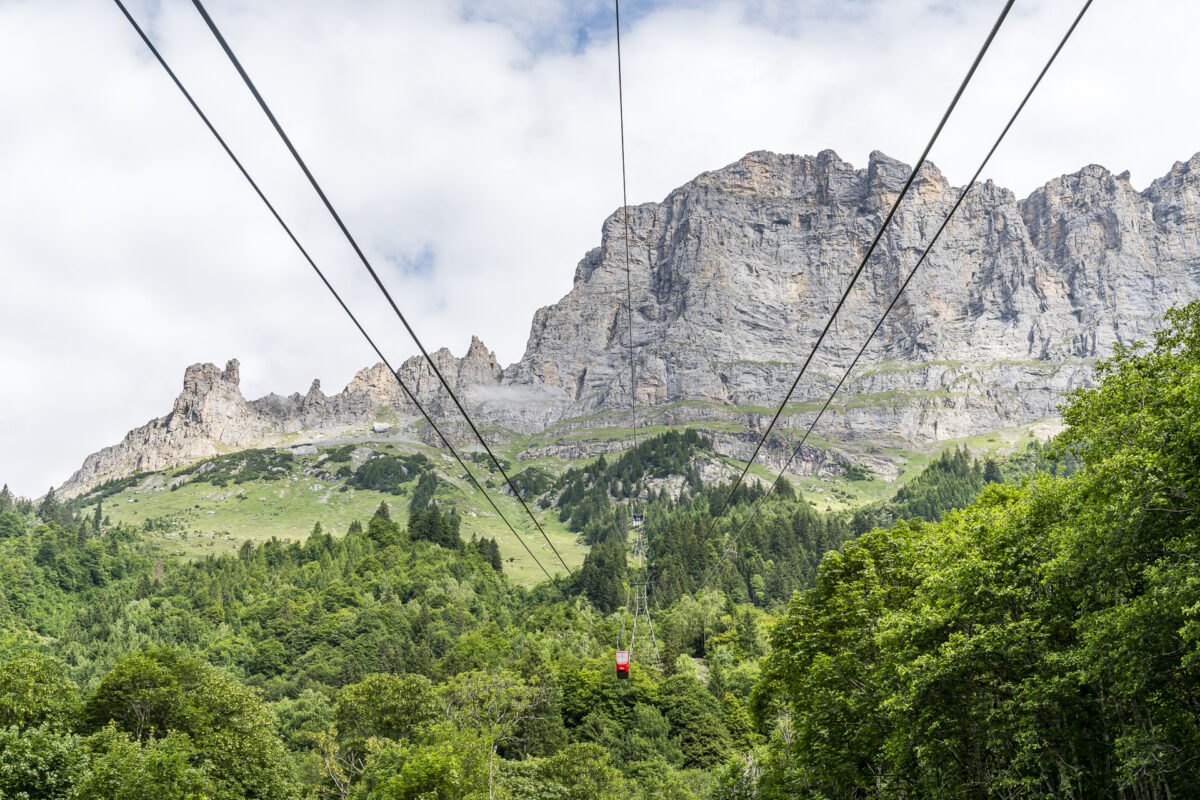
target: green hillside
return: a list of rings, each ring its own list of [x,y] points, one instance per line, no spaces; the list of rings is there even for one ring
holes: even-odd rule
[[[474,525],[461,491],[434,452],[358,446],[304,456],[278,451],[247,452],[106,486],[88,503],[30,502],[0,490],[0,797],[61,800],[189,798],[281,800],[435,798],[767,800],[834,798],[1191,797],[1200,792],[1200,611],[1200,482],[1200,303],[1176,313],[1151,350],[1121,351],[1099,370],[1099,388],[1076,392],[1063,414],[1071,427],[1048,448],[1028,446],[999,459],[957,448],[940,453],[888,500],[857,509],[879,514],[880,526],[861,532],[856,514],[819,511],[790,481],[775,488],[699,480],[697,465],[712,457],[710,441],[695,432],[667,432],[624,452],[562,469],[518,469],[518,482],[583,561],[572,577],[525,588]],[[643,514],[655,638],[643,627],[627,680],[616,677],[614,651],[629,646],[632,510]],[[277,525],[309,531],[287,539],[242,533],[200,540],[198,520],[272,518],[267,492],[295,500]],[[325,527],[353,516],[344,531]]]
[[[335,460],[348,455],[346,446],[321,448],[314,456],[292,456],[289,451],[263,451],[278,462],[264,470],[247,463],[247,454],[235,454],[173,470],[140,476],[135,482],[121,481],[110,487],[119,490],[110,495],[105,487],[78,499],[74,505],[92,510],[97,499],[113,525],[130,524],[172,554],[192,557],[236,551],[244,541],[263,542],[274,537],[283,540],[302,540],[318,522],[325,530],[344,532],[354,520],[366,522],[382,501],[394,507],[397,518],[404,522],[417,485],[417,477],[396,484],[391,492],[354,486],[354,461]],[[456,508],[462,518],[464,534],[496,539],[509,576],[522,585],[532,585],[546,578],[508,528],[445,453],[427,447],[366,443],[348,448],[372,453],[369,464],[396,457],[423,456],[439,480],[432,499],[440,505]],[[492,497],[535,556],[551,571],[564,571],[548,545],[518,503],[508,495],[492,491]],[[582,563],[586,549],[553,515],[542,515],[538,521],[572,570]],[[222,464],[225,468],[205,469],[209,464]],[[476,469],[484,477],[487,469]]]
[[[401,481],[385,492],[376,485],[356,483],[353,474],[368,453],[372,463],[423,457],[438,479],[433,501],[459,510],[465,534],[496,539],[509,577],[525,587],[546,579],[545,575],[446,452],[413,444],[365,441],[357,444],[321,447],[312,455],[293,455],[290,448],[234,453],[162,472],[142,474],[113,481],[75,500],[75,506],[92,514],[98,499],[111,524],[129,524],[176,556],[197,557],[236,551],[244,541],[301,540],[317,522],[327,531],[345,531],[354,520],[365,521],[384,500],[403,521],[416,488],[416,479]],[[1035,440],[1032,425],[963,440],[936,442],[926,451],[895,450],[890,455],[905,465],[898,479],[891,482],[862,469],[844,475],[793,479],[811,507],[823,512],[846,512],[884,504],[942,454],[966,447],[974,458],[1018,459]],[[531,552],[552,572],[558,559],[521,507],[508,493],[493,490],[490,494]],[[588,544],[555,513],[535,509],[540,525],[572,570],[583,564]],[[553,459],[522,463],[512,455],[530,444],[524,440],[510,443],[505,455],[510,476],[544,474],[551,482],[578,465]],[[484,453],[469,453],[472,470],[492,489],[503,488],[503,481]],[[685,434],[690,428],[639,430],[638,442],[657,436]],[[606,430],[587,433],[599,441],[621,440],[622,432]],[[773,481],[777,474],[756,464],[750,474],[762,481]],[[539,487],[530,504],[548,489],[517,482],[523,492]],[[732,473],[743,466],[732,459],[721,459]],[[851,459],[856,449],[847,446]]]

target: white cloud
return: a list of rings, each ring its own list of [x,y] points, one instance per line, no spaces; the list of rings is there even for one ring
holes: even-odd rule
[[[0,1],[0,71],[16,78],[0,83],[0,256],[5,284],[0,300],[0,479],[29,495],[63,479],[91,452],[169,408],[186,364],[239,357],[247,396],[305,390],[313,376],[334,392],[374,358],[112,5],[78,0]],[[444,344],[460,354],[476,333],[508,364],[521,356],[533,311],[567,292],[577,259],[598,242],[601,221],[621,202],[611,5],[590,0],[320,3],[212,1],[212,13],[431,351]],[[812,153],[830,147],[858,165],[873,148],[907,161],[916,157],[998,10],[999,2],[941,3],[913,0],[734,3],[693,1],[623,8],[630,202],[658,201],[673,187],[756,149]],[[1096,3],[988,173],[1020,194],[1091,161],[1132,173],[1142,186],[1200,148],[1190,33],[1199,26],[1200,6],[1183,0],[1150,0],[1138,4]],[[134,4],[164,52],[397,365],[414,350],[296,171],[188,2]],[[932,158],[953,181],[963,182],[1079,6],[1074,0],[1017,6]]]

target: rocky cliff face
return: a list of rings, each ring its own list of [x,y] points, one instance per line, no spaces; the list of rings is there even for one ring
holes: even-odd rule
[[[1064,391],[1087,382],[1092,360],[1109,353],[1114,343],[1147,338],[1171,305],[1200,296],[1200,154],[1139,193],[1126,175],[1115,175],[1096,165],[1050,182],[1023,201],[991,182],[976,186],[881,330],[822,429],[840,436],[892,436],[908,440],[958,437],[1052,416]],[[865,169],[856,169],[827,150],[814,158],[755,153],[723,169],[702,175],[658,203],[630,209],[636,397],[644,422],[746,417],[738,408],[779,404],[907,176],[909,167],[876,152]],[[529,432],[553,421],[630,406],[622,217],[619,211],[606,221],[602,243],[579,263],[574,288],[561,302],[536,312],[525,357],[504,372],[503,386],[525,388],[544,400],[504,419]],[[925,165],[800,385],[785,425],[808,427],[816,402],[829,393],[958,195],[933,165]]]
[[[176,400],[172,412],[130,432],[121,443],[104,449],[87,457],[82,466],[61,488],[62,495],[69,496],[107,478],[128,474],[138,469],[149,471],[217,454],[222,447],[229,449],[251,447],[264,433],[265,421],[242,396],[239,390],[239,364],[236,359],[228,362],[224,372],[211,364],[194,364],[185,371],[183,390]]]
[[[989,182],[976,186],[894,310],[820,428],[826,436],[917,441],[960,437],[1053,416],[1064,391],[1088,383],[1093,359],[1109,354],[1114,344],[1148,338],[1170,306],[1200,296],[1200,153],[1138,193],[1128,179],[1095,165],[1051,181],[1024,200]],[[635,390],[640,423],[733,422],[750,434],[760,429],[786,392],[907,176],[908,166],[875,152],[862,170],[826,150],[813,158],[757,152],[676,189],[664,201],[629,208]],[[442,348],[432,357],[480,422],[530,434],[560,422],[560,428],[629,426],[630,382],[623,211],[605,220],[600,244],[576,266],[574,287],[560,302],[535,312],[525,356],[505,370],[477,338],[461,360]],[[91,456],[64,488],[68,493],[137,468],[157,469],[234,448],[275,443],[298,431],[348,431],[389,409],[410,420],[416,413],[382,365],[362,370],[342,393],[326,398],[316,381],[306,395],[242,399],[235,360],[223,372],[208,364],[190,367],[173,412],[130,433],[122,443]],[[805,429],[960,192],[927,163],[863,273],[782,419],[783,430]],[[456,411],[427,364],[410,358],[398,373],[436,418],[455,419]],[[797,469],[818,470],[827,456],[814,449]]]

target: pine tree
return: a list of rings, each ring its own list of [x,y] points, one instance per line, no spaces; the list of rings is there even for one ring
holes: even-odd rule
[[[578,574],[579,586],[597,608],[605,612],[610,612],[619,607],[622,599],[622,585],[625,579],[626,565],[626,553],[624,544],[613,541],[607,541],[592,548],[588,553]]]
[[[728,678],[727,671],[719,660],[714,660],[711,665],[708,672],[706,685],[712,695],[719,699],[724,697],[728,689]]]
[[[5,483],[2,490],[0,490],[0,513],[11,511],[14,505],[14,498],[7,484]]]
[[[390,546],[398,543],[400,539],[400,526],[391,519],[389,508],[386,502],[381,502],[372,518],[368,523],[367,536],[382,546]]]
[[[51,486],[42,501],[38,508],[38,515],[44,520],[48,520],[52,519],[56,516],[57,506],[57,501],[53,487]]]
[[[487,537],[477,538],[473,535],[471,545],[480,553],[483,558],[495,571],[502,571],[502,561],[499,550],[498,545],[495,540]]]
[[[425,472],[418,480],[417,485],[413,492],[410,508],[411,511],[419,511],[425,509],[432,499],[436,490],[438,481],[436,475],[432,472]]]

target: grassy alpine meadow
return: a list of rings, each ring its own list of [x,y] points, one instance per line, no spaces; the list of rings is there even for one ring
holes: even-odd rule
[[[415,484],[400,484],[394,493],[351,487],[344,478],[313,477],[327,459],[320,456],[338,448],[323,448],[314,456],[297,456],[286,470],[260,478],[216,487],[201,475],[183,474],[197,465],[149,475],[126,489],[101,500],[102,513],[115,525],[125,523],[142,530],[146,538],[162,545],[167,552],[184,557],[199,557],[236,551],[246,540],[260,543],[273,538],[289,541],[305,539],[317,523],[326,532],[341,536],[355,520],[365,525],[382,502],[389,504],[396,519],[405,525]],[[496,539],[509,577],[520,585],[531,586],[547,578],[526,550],[452,459],[437,449],[379,443],[365,443],[357,446],[374,453],[421,453],[430,459],[439,478],[433,499],[440,505],[456,508],[463,520],[463,534],[468,540],[474,535]],[[563,565],[513,496],[498,490],[503,480],[474,462],[471,466],[480,481],[490,485],[490,495],[526,545],[551,574],[565,572]],[[533,509],[542,528],[567,565],[576,570],[582,563],[586,549],[551,510]]]
[[[147,475],[126,488],[101,500],[103,513],[114,524],[128,523],[175,556],[198,557],[235,551],[246,541],[301,540],[319,523],[324,531],[341,536],[355,520],[364,523],[384,501],[400,521],[405,523],[415,483],[404,483],[387,492],[355,487],[345,475],[338,477],[329,456],[345,445],[319,448],[317,454],[293,457],[286,467],[243,482],[214,485],[193,465]],[[353,445],[360,455],[421,454],[431,461],[439,478],[433,500],[456,509],[462,518],[463,535],[496,539],[507,574],[518,584],[530,587],[547,578],[528,551],[552,574],[565,572],[549,541],[573,571],[582,565],[588,546],[552,510],[529,504],[547,537],[538,530],[483,453],[467,453],[470,466],[517,533],[519,540],[446,452],[410,443],[366,441]],[[844,448],[852,461],[859,452],[879,452],[901,466],[894,481],[866,470],[833,476],[804,476],[793,479],[811,507],[823,512],[849,512],[870,504],[884,503],[943,453],[963,448],[977,458],[1008,458],[1048,435],[1046,423],[1035,423],[963,439],[936,442],[926,449],[862,446]],[[519,453],[537,445],[535,439],[523,437],[500,452],[510,476],[531,468],[559,475],[574,463],[553,457],[518,462]],[[569,436],[575,443],[633,439],[632,429],[577,431]],[[777,472],[755,464],[749,474],[768,485]],[[639,440],[647,439],[674,429],[655,427],[637,431]],[[744,466],[730,458],[721,458],[731,475]],[[824,447],[837,445],[814,435],[812,443]]]

